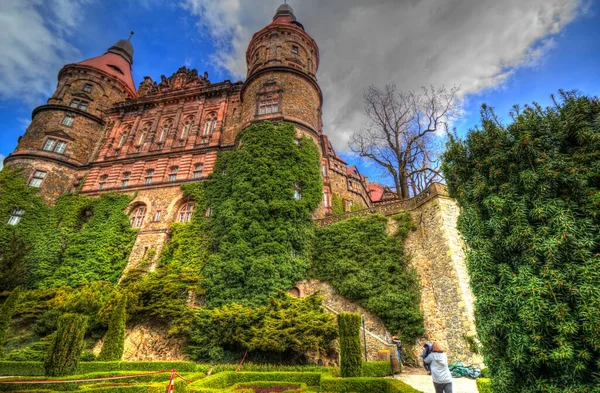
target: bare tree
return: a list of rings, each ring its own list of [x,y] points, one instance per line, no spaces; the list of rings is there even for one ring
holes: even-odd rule
[[[383,168],[394,181],[397,195],[403,199],[416,195],[434,182],[442,180],[439,170],[439,154],[444,138],[440,133],[448,134],[448,123],[457,115],[456,96],[458,88],[447,89],[443,87],[436,89],[432,87],[422,89],[421,93],[397,91],[395,84],[390,83],[382,90],[371,85],[364,94],[365,111],[370,121],[362,131],[352,135],[349,144],[352,151],[372,160]]]

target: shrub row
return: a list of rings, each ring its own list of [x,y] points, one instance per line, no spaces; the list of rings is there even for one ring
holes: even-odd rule
[[[130,362],[113,361],[109,362],[80,362],[77,368],[77,374],[87,374],[97,372],[124,371],[156,371],[176,369],[179,372],[207,372],[210,366],[206,365],[197,365],[196,363],[187,361],[150,361]],[[44,376],[44,367],[43,362],[2,361],[0,361],[0,376]]]
[[[321,373],[301,372],[267,372],[263,373],[253,372],[222,372],[197,383],[196,387],[213,388],[224,388],[238,383],[259,381],[272,382],[304,383],[310,386],[319,386],[321,379]]]
[[[492,393],[491,386],[491,380],[487,378],[480,378],[476,379],[476,381],[477,386],[478,390],[479,393]]]
[[[362,377],[384,377],[392,375],[392,370],[390,361],[378,361],[374,362],[362,362]]]

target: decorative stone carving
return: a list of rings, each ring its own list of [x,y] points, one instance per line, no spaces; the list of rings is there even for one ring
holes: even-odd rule
[[[209,85],[208,74],[206,71],[203,76],[199,76],[197,69],[188,69],[184,66],[177,70],[172,76],[168,78],[162,74],[160,83],[153,81],[151,77],[145,76],[138,89],[138,94],[140,97],[184,88],[190,88]]]

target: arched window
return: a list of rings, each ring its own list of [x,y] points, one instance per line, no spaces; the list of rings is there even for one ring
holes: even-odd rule
[[[172,166],[169,171],[169,175],[168,180],[171,181],[176,181],[177,178],[178,168],[177,166]]]
[[[99,177],[98,188],[99,190],[104,189],[108,178],[108,175],[103,175]]]
[[[192,116],[188,116],[185,120],[180,137],[180,140],[185,140],[188,136],[194,123],[195,118]]]
[[[196,179],[203,177],[202,176],[203,169],[203,165],[202,163],[198,163],[194,165],[193,178]]]
[[[136,145],[139,146],[143,145],[152,125],[152,123],[145,123],[143,127],[140,135]]]
[[[173,120],[171,119],[167,119],[163,124],[163,125],[160,132],[159,137],[157,141],[159,143],[163,143],[167,137],[171,129],[173,124]]]
[[[217,115],[214,113],[212,113],[207,116],[206,122],[205,120],[205,125],[203,133],[204,136],[211,134],[215,130],[217,122]]]
[[[179,211],[178,216],[178,222],[183,223],[189,222],[191,219],[194,208],[194,202],[187,202],[182,205]]]
[[[142,204],[134,208],[131,214],[130,215],[130,223],[133,228],[137,228],[141,227],[142,224],[146,213],[146,205]]]
[[[125,128],[121,134],[118,145],[117,147],[120,148],[124,146],[126,142],[128,136],[131,130],[131,126],[130,126],[126,128]]]

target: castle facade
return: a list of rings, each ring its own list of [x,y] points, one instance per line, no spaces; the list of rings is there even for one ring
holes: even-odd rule
[[[309,137],[319,146],[324,190],[321,205],[314,213],[315,219],[331,215],[334,197],[342,201],[345,210],[351,210],[353,206],[370,206],[382,196],[382,187],[371,183],[354,166],[350,167],[338,156],[323,130],[322,121],[323,96],[316,77],[319,64],[319,48],[295,16],[290,6],[282,4],[269,24],[253,36],[246,53],[247,77],[245,82],[227,80],[214,83],[193,69],[182,67],[169,77],[161,76],[160,82],[147,77],[135,88],[132,73],[134,51],[130,40],[120,40],[103,55],[65,66],[59,71],[57,88],[47,102],[33,111],[31,123],[15,149],[5,160],[7,166],[21,168],[31,187],[38,187],[45,200],[52,205],[61,194],[80,190],[80,194],[92,196],[110,192],[127,193],[135,196],[128,210],[132,226],[140,229],[128,265],[133,267],[150,249],[159,254],[167,238],[171,223],[189,221],[192,214],[209,214],[195,211],[194,201],[184,199],[180,186],[184,183],[201,181],[211,174],[218,152],[233,148],[238,133],[251,124],[267,120],[288,122],[295,125],[298,137]]]

